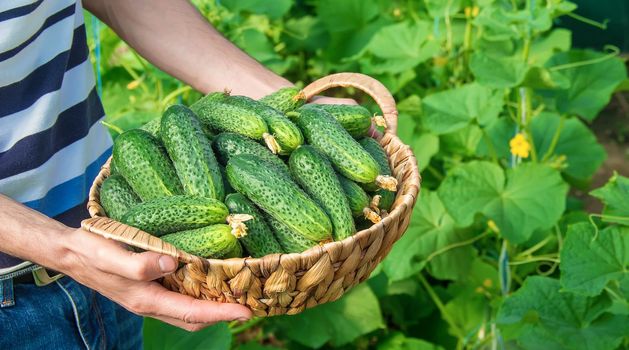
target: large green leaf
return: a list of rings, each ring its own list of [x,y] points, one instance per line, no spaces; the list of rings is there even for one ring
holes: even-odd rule
[[[266,15],[273,20],[281,17],[289,11],[293,3],[291,0],[276,0],[272,1],[260,0],[221,0],[220,3],[231,11],[236,12],[242,11]]]
[[[406,337],[403,333],[399,332],[395,332],[388,337],[382,340],[378,345],[376,349],[379,350],[443,350],[443,347],[431,343],[421,339]]]
[[[483,129],[485,133],[478,144],[477,150],[477,154],[484,157],[496,155],[495,156],[500,159],[509,159],[511,155],[510,150],[509,141],[514,137],[515,131],[515,124],[512,119],[505,117],[500,117]]]
[[[542,65],[555,53],[569,50],[571,45],[572,34],[569,30],[561,28],[553,30],[545,35],[542,36],[533,41],[530,48],[529,59],[529,64],[536,65]]]
[[[504,336],[511,339],[515,338],[524,349],[615,349],[629,332],[629,316],[617,315],[612,315],[606,312],[612,302],[605,296],[593,298],[560,291],[560,284],[558,280],[546,277],[534,276],[526,279],[522,287],[509,297],[505,299],[499,310],[497,317],[497,322]]]
[[[589,50],[572,50],[570,51],[557,53],[547,61],[545,66],[550,68],[558,79],[566,79],[571,82],[570,87],[566,89],[545,91],[543,95],[553,99],[559,112],[567,114],[576,114],[589,121],[593,120],[609,101],[616,87],[628,76],[623,62],[617,58],[602,59],[605,54]],[[577,64],[584,61],[590,61],[590,64]],[[569,69],[567,65],[573,65]]]
[[[629,227],[611,226],[597,233],[591,223],[578,223],[570,226],[561,252],[561,285],[565,290],[589,296],[597,296],[610,281],[615,281],[620,284],[629,283]]]
[[[225,322],[221,322],[194,333],[192,333],[151,318],[144,318],[144,325],[143,336],[144,342],[144,349],[151,350],[163,349],[166,350],[175,349],[200,350],[204,349],[227,350],[231,349],[232,337],[230,330]]]
[[[448,212],[460,226],[470,226],[476,213],[482,213],[488,218],[494,220],[503,236],[514,243],[522,243],[530,237],[534,230],[551,227],[558,221],[565,208],[565,198],[568,188],[557,171],[543,165],[525,162],[514,169],[509,169],[506,175],[500,167],[490,162],[474,161],[458,167],[451,171],[441,185],[438,192]]]
[[[458,130],[468,125],[471,121],[476,120],[479,124],[484,125],[488,124],[495,120],[502,109],[503,105],[503,92],[482,86],[475,83],[471,83],[460,87],[435,93],[428,96],[423,100],[423,122],[429,129],[438,134],[446,133]]]
[[[367,73],[399,73],[415,67],[435,55],[439,50],[439,43],[430,37],[431,23],[423,21],[417,22],[403,22],[390,25],[381,28],[375,34],[366,48],[366,52],[371,53],[374,57],[370,60],[363,63],[363,67]]]
[[[423,191],[415,207],[410,225],[406,233],[395,245],[383,263],[383,269],[390,281],[397,281],[405,279],[421,271],[426,265],[425,259],[432,253],[451,244],[470,238],[468,234],[454,229],[454,223],[451,217],[446,212],[437,194],[433,192]],[[473,257],[473,250],[469,245],[449,250],[433,258],[428,265],[430,273],[435,277],[441,279],[458,279],[466,276],[470,267],[468,263]]]
[[[477,82],[485,86],[495,88],[508,88],[517,86],[524,80],[528,68],[522,58],[517,57],[489,55],[481,51],[477,51],[471,56],[470,65],[470,69],[476,78]]]
[[[360,336],[384,327],[383,321],[377,298],[367,285],[361,283],[338,301],[321,305],[293,316],[282,316],[274,320],[284,335],[296,342],[314,348],[318,348],[329,342],[335,346],[340,346],[348,343]]]
[[[449,133],[441,135],[440,139],[442,146],[441,148],[445,151],[456,155],[469,156],[475,154],[479,143],[483,136],[481,128],[477,125],[472,124],[465,128]]]
[[[342,1],[328,0],[321,0],[316,2],[318,16],[329,32],[338,32],[351,31],[365,26],[370,21],[379,15],[379,9],[375,0],[346,0]]]
[[[605,206],[603,214],[610,217],[603,218],[604,221],[620,223],[620,224],[629,225],[629,178],[622,176],[615,172],[608,182],[602,187],[591,192],[591,195],[600,199],[604,202]]]
[[[554,150],[551,154],[556,157],[563,156],[567,165],[562,171],[568,175],[575,178],[584,180],[590,178],[602,164],[606,157],[605,149],[598,143],[595,136],[590,129],[579,120],[575,118],[570,118],[563,120],[558,114],[543,112],[532,120],[530,125],[533,136],[533,141],[538,157],[544,157],[549,150],[558,127],[562,124],[560,133],[555,145]]]

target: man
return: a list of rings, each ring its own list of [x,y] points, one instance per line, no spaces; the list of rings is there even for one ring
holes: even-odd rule
[[[173,258],[150,252],[133,253],[113,242],[75,228],[86,217],[85,202],[90,184],[101,166],[111,153],[111,140],[101,124],[104,112],[94,87],[94,81],[86,44],[81,3],[74,0],[5,0],[0,3],[0,307],[0,348],[137,348],[141,346],[141,318],[126,311],[155,318],[188,330],[197,330],[220,320],[245,320],[252,316],[250,310],[240,305],[201,301],[169,291],[152,281],[176,270],[177,263]],[[158,67],[204,93],[229,89],[235,94],[258,98],[292,83],[269,71],[223,38],[186,0],[84,0],[83,5],[117,32],[126,42]],[[58,272],[68,276],[57,279]]]

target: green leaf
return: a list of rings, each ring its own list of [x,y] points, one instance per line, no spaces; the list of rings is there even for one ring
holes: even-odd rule
[[[283,32],[283,40],[286,42],[288,51],[297,53],[306,50],[314,52],[318,49],[323,48],[329,41],[329,37],[321,24],[321,19],[311,16],[303,16],[305,17],[293,18],[288,19],[285,23],[285,28]]]
[[[596,137],[590,129],[579,120],[575,118],[569,118],[564,120],[561,128],[561,132],[551,155],[557,157],[561,156],[566,158],[565,162],[568,166],[561,171],[574,178],[585,180],[589,179],[598,169],[602,164],[606,157],[605,149],[597,142]],[[535,148],[539,157],[544,157],[550,149],[555,132],[562,122],[562,118],[558,115],[554,113],[543,112],[532,120],[530,125]]]
[[[459,226],[470,226],[476,213],[482,213],[488,218],[494,220],[500,230],[501,235],[513,243],[522,243],[530,237],[534,230],[551,227],[558,221],[565,208],[565,198],[568,188],[557,171],[541,164],[525,163],[507,171],[506,175],[500,167],[492,163],[484,161],[472,161],[452,170],[442,183],[438,191],[440,197],[449,214],[453,217]]]
[[[338,32],[351,31],[363,27],[379,14],[379,9],[377,3],[373,0],[346,0],[342,1],[330,0],[321,0],[316,2],[318,16],[321,20],[329,32]]]
[[[424,21],[416,22],[403,22],[385,26],[377,31],[364,51],[371,53],[374,57],[362,65],[368,73],[400,73],[415,67],[438,53],[440,44],[433,39],[428,38],[431,32],[432,23]]]
[[[431,17],[436,18],[442,18],[447,16],[451,16],[457,13],[460,9],[460,0],[451,0],[447,1],[439,0],[424,0],[427,10]]]
[[[502,109],[503,105],[503,92],[484,87],[475,83],[471,83],[454,89],[437,92],[426,97],[423,101],[423,122],[429,129],[438,134],[447,133],[461,129],[468,125],[471,121],[476,120],[481,125],[485,125],[490,123],[495,120]]]
[[[616,87],[628,76],[623,62],[618,58],[610,58],[602,60],[605,54],[589,50],[570,50],[572,51],[558,53],[549,59],[545,65],[552,71],[556,79],[568,79],[571,83],[570,87],[566,89],[546,91],[541,92],[548,98],[553,99],[559,112],[567,114],[576,114],[589,121],[593,120],[608,103]],[[597,61],[586,65],[581,65],[570,68],[559,69],[552,68],[592,60]]]
[[[437,250],[458,242],[469,239],[469,235],[461,231],[454,230],[454,223],[451,217],[446,212],[444,207],[436,193],[424,190],[414,209],[409,227],[403,237],[396,243],[383,263],[383,269],[390,281],[398,281],[403,280],[421,271],[426,265],[424,259]],[[449,250],[433,258],[428,264],[430,272],[434,277],[441,279],[458,279],[466,276],[470,266],[467,262],[473,257],[473,249],[470,245]]]
[[[355,287],[347,294],[337,301],[321,305],[293,316],[281,316],[274,320],[284,335],[294,341],[309,347],[318,348],[329,342],[334,346],[340,346],[348,343],[360,336],[384,327],[384,324],[377,298],[367,285],[362,284]]]
[[[291,64],[291,60],[284,60],[275,50],[273,44],[268,37],[261,32],[255,29],[246,29],[240,33],[240,34],[234,42],[236,44],[257,60],[277,73],[281,74],[287,70]]]
[[[533,276],[526,279],[522,287],[505,300],[498,311],[497,322],[504,336],[511,339],[515,338],[524,349],[616,349],[625,335],[629,333],[629,316],[613,315],[606,312],[612,302],[605,296],[593,298],[567,293],[560,292],[560,285],[558,280],[546,277]]]
[[[571,30],[560,28],[553,30],[545,35],[539,37],[531,44],[529,56],[529,65],[543,65],[554,53],[570,50],[572,35]]]
[[[588,222],[570,225],[560,255],[561,283],[564,290],[589,296],[597,296],[610,281],[615,281],[620,284],[629,282],[629,228],[616,226],[609,227],[597,233],[592,225]]]
[[[421,339],[406,337],[403,333],[399,332],[394,332],[388,337],[384,339],[378,343],[377,350],[443,350],[443,347],[431,343]]]
[[[262,345],[255,341],[250,341],[246,343],[241,345],[240,345],[235,349],[240,350],[281,350],[280,348],[273,346],[266,346]]]
[[[423,171],[430,163],[431,158],[439,152],[439,137],[433,134],[429,133],[422,133],[414,138],[410,144],[411,147],[417,159],[418,166],[420,171]]]
[[[465,128],[449,133],[441,135],[442,148],[444,151],[459,155],[468,156],[474,155],[482,136],[482,131],[480,127],[473,124]]]
[[[616,171],[614,174],[604,186],[593,191],[589,194],[602,200],[605,205],[603,212],[604,215],[617,217],[615,218],[603,218],[604,221],[611,222],[615,222],[620,224],[629,225],[629,178],[619,175]]]
[[[144,339],[144,348],[153,350],[162,349],[184,349],[189,350],[214,349],[219,350],[223,349],[227,350],[231,349],[232,337],[231,333],[226,323],[222,322],[208,327],[198,332],[192,333],[151,318],[145,318],[143,331]]]
[[[495,88],[508,88],[517,86],[524,81],[527,71],[527,66],[521,58],[516,56],[512,57],[504,56],[491,56],[481,51],[477,51],[472,54],[470,62],[470,69],[476,78],[477,82],[485,86]]]
[[[477,154],[484,157],[491,156],[495,152],[497,158],[508,160],[511,156],[509,142],[514,137],[515,131],[515,124],[509,117],[500,117],[483,129],[487,135],[483,135],[480,142],[478,143]]]
[[[293,3],[291,0],[276,0],[272,1],[260,0],[221,0],[220,4],[224,6],[233,12],[238,12],[242,11],[247,12],[265,15],[272,19],[277,19],[285,15],[290,9]]]

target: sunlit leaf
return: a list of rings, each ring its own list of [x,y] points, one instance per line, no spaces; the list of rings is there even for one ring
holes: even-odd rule
[[[591,195],[602,200],[605,205],[603,214],[609,217],[603,217],[603,221],[621,223],[619,224],[629,225],[629,178],[622,176],[615,172],[614,174],[604,186],[591,192]]]

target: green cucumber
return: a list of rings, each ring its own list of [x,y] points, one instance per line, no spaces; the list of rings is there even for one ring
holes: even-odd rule
[[[166,110],[162,117],[160,131],[163,143],[174,164],[178,176],[186,194],[223,200],[225,195],[222,177],[220,173],[219,165],[212,150],[211,143],[205,135],[197,118],[190,109],[182,105],[173,105]]]
[[[119,221],[127,211],[140,203],[140,198],[134,193],[132,189],[123,177],[117,174],[113,174],[106,178],[102,184],[100,190],[100,201],[108,216],[113,219]]]
[[[242,256],[242,248],[237,238],[232,234],[232,230],[230,226],[223,224],[216,224],[195,229],[187,230],[165,235],[161,239],[166,242],[172,244],[176,247],[189,253],[198,256],[206,258],[230,258]]]
[[[233,133],[222,133],[215,137],[212,144],[219,161],[222,165],[226,165],[231,157],[242,154],[251,154],[259,157],[272,164],[278,171],[287,175],[290,173],[285,163],[268,149],[252,140],[241,135]]]
[[[296,87],[287,87],[278,90],[264,97],[259,101],[283,113],[293,111],[302,106],[306,101],[306,97],[302,90]]]
[[[338,173],[338,178],[347,198],[354,218],[359,219],[367,219],[373,223],[378,223],[381,219],[377,211],[378,208],[373,208],[372,200],[362,187],[361,187],[356,183],[339,174]]]
[[[224,166],[223,165],[219,165],[220,173],[221,171],[221,176],[223,180],[223,185],[225,192],[226,196],[229,194],[237,192],[231,187],[231,186],[227,180],[226,171]]]
[[[269,148],[276,151],[279,146],[271,134],[265,121],[256,111],[244,106],[229,103],[230,95],[223,93],[212,93],[198,101],[189,108],[196,114],[201,121],[213,130],[220,132],[230,132],[237,133],[255,140],[264,140]]]
[[[122,175],[142,201],[184,193],[174,167],[165,150],[158,140],[145,131],[138,129],[133,129],[123,133],[116,138],[113,149],[113,156],[118,172]]]
[[[159,139],[160,137],[159,133],[160,129],[161,117],[157,117],[149,121],[140,127],[140,129],[141,129],[148,132],[153,136]]]
[[[378,141],[367,136],[359,141],[360,145],[375,159],[379,167],[380,174],[390,176],[392,174],[387,154]],[[389,211],[395,199],[395,193],[389,190],[382,188],[376,183],[368,183],[363,186],[369,191],[374,191],[374,194],[381,196],[379,206],[378,208]]]
[[[226,99],[227,103],[246,109],[263,118],[275,140],[279,146],[276,153],[287,155],[298,147],[303,144],[303,137],[299,128],[282,113],[275,109],[259,101],[257,101],[245,96],[231,96]]]
[[[328,159],[313,147],[308,145],[305,145],[300,147],[291,154],[289,161],[289,168],[294,177],[301,186],[324,210],[332,222],[333,230],[333,236],[335,240],[341,240],[350,236],[356,232],[351,210],[348,202],[337,176]]]
[[[110,175],[119,174],[118,170],[115,164],[113,157],[112,157],[109,164],[110,174]]]
[[[378,176],[378,165],[374,159],[348,133],[331,114],[317,107],[310,107],[313,105],[305,105],[297,111],[296,119],[297,125],[301,128],[308,143],[316,148],[327,156],[335,167],[341,174],[354,181],[362,183],[370,183],[375,181]]]
[[[225,203],[231,213],[246,214],[252,215],[253,219],[246,221],[247,230],[247,234],[240,239],[240,240],[246,251],[254,257],[261,257],[269,254],[280,253],[284,252],[282,248],[271,231],[260,212],[253,203],[240,193],[234,193],[226,196]]]
[[[278,176],[277,171],[265,161],[258,156],[246,154],[231,157],[226,168],[227,177],[232,187],[245,196],[266,212],[289,227],[296,232],[311,240],[319,241],[330,240],[332,232],[332,224],[323,210],[296,184],[285,176]]]
[[[315,106],[324,110],[332,115],[345,129],[350,135],[356,139],[364,137],[367,135],[371,125],[372,119],[371,113],[365,107],[358,105],[321,104]]]
[[[300,253],[314,246],[318,245],[318,241],[311,240],[296,232],[281,222],[269,215],[266,215],[265,218],[282,248],[283,252],[288,253]]]
[[[225,223],[229,214],[228,208],[221,202],[215,199],[195,196],[181,195],[175,196],[159,198],[144,202],[133,207],[122,217],[122,222],[129,225],[158,236],[174,232],[198,228],[212,224]]]

